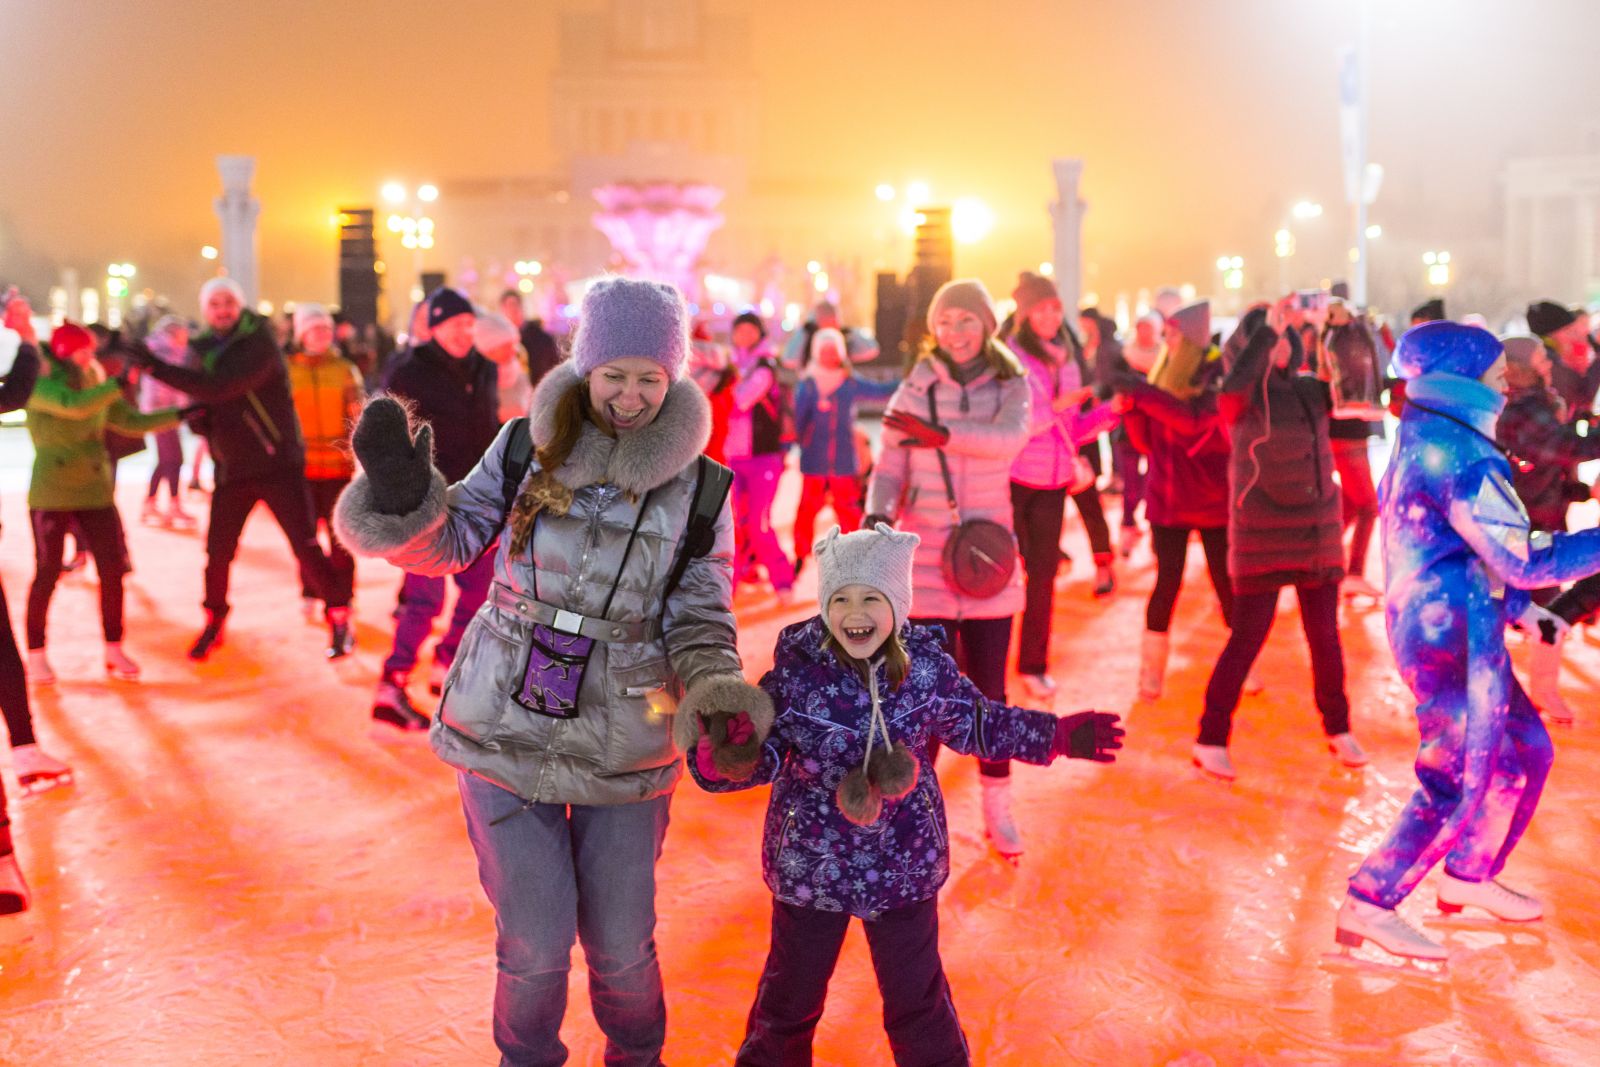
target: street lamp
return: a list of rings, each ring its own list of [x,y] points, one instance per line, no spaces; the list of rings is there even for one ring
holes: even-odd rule
[[[1216,265],[1221,276],[1223,289],[1237,291],[1242,289],[1244,281],[1243,269],[1244,265],[1244,257],[1236,256],[1223,256],[1218,258]]]
[[[961,197],[953,203],[951,213],[951,230],[955,241],[964,244],[972,244],[980,241],[990,233],[994,224],[994,214],[985,202],[975,197]]]
[[[215,261],[219,255],[218,249],[214,246],[208,245],[203,245],[200,251],[201,258],[208,261]]]
[[[412,302],[421,300],[425,294],[421,292],[422,252],[433,249],[435,242],[435,222],[423,206],[438,201],[439,189],[429,182],[418,186],[413,202],[405,185],[397,181],[388,181],[381,187],[380,194],[383,200],[395,208],[388,216],[386,222],[388,231],[399,236],[402,247],[413,251],[416,281],[411,290]]]
[[[1451,278],[1451,257],[1448,251],[1428,251],[1423,254],[1423,262],[1426,268],[1426,280],[1429,285],[1442,288],[1449,285]]]
[[[1318,218],[1323,214],[1323,206],[1319,203],[1308,201],[1300,201],[1293,205],[1291,212],[1295,219],[1303,221]]]

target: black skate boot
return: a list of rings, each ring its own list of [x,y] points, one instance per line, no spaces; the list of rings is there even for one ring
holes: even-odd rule
[[[355,644],[354,634],[350,622],[350,609],[346,607],[329,607],[326,612],[330,633],[329,645],[326,651],[327,658],[333,660],[345,657],[353,651]]]
[[[188,651],[188,658],[196,662],[206,660],[210,653],[224,644],[224,628],[226,613],[207,610],[207,622],[201,633]]]
[[[406,677],[399,674],[389,674],[379,681],[371,715],[374,720],[407,732],[426,730],[430,724],[430,718],[413,707],[406,690]]]

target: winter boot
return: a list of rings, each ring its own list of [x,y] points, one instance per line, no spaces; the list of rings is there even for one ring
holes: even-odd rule
[[[1573,712],[1561,696],[1559,689],[1559,677],[1562,651],[1566,633],[1557,634],[1555,643],[1547,643],[1542,637],[1533,641],[1530,653],[1528,695],[1532,703],[1554,723],[1571,724],[1574,720]]]
[[[1226,781],[1235,781],[1237,774],[1226,746],[1195,744],[1192,750],[1192,764],[1208,775]]]
[[[169,501],[169,509],[166,515],[166,524],[176,530],[195,530],[198,524],[196,518],[184,509],[176,496]]]
[[[216,649],[224,645],[224,631],[226,612],[215,612],[207,609],[205,626],[187,653],[189,658],[194,661],[203,661]]]
[[[29,891],[14,853],[8,845],[7,850],[0,854],[0,915],[21,913],[29,908]],[[9,829],[0,828],[0,834],[9,843]]]
[[[353,651],[355,644],[354,634],[350,622],[350,609],[346,607],[330,607],[326,611],[330,634],[326,657],[331,660],[345,657]]]
[[[404,732],[426,730],[430,724],[430,718],[413,707],[406,690],[407,677],[398,673],[392,673],[384,676],[378,685],[372,712],[373,720],[395,727]]]
[[[166,524],[168,518],[160,510],[154,497],[146,497],[141,510],[140,519],[141,523],[146,526],[161,526]]]
[[[107,642],[104,647],[104,664],[108,675],[115,679],[125,681],[138,681],[141,675],[141,668],[122,649],[121,642]]]
[[[1057,684],[1051,676],[1043,673],[1033,674],[1023,673],[1020,677],[1024,687],[1032,699],[1043,702],[1053,700],[1058,688]]]
[[[1170,634],[1146,630],[1142,639],[1138,688],[1140,697],[1149,700],[1157,699],[1161,696],[1170,646]]]
[[[1094,597],[1099,598],[1109,596],[1115,591],[1116,581],[1111,554],[1102,555],[1097,554],[1095,558],[1096,571],[1095,582],[1092,591]]]
[[[1455,914],[1470,906],[1482,909],[1497,919],[1512,922],[1529,922],[1542,918],[1542,906],[1537,898],[1511,889],[1492,879],[1476,882],[1468,882],[1441,871],[1441,877],[1436,889],[1438,909],[1447,914]]]
[[[1130,558],[1135,548],[1141,540],[1143,532],[1138,525],[1125,525],[1120,528],[1119,536],[1118,551],[1123,560]]]
[[[24,795],[38,793],[54,787],[70,783],[73,777],[70,766],[43,751],[35,742],[26,745],[16,746],[12,751],[14,768]]]
[[[1368,765],[1370,757],[1349,731],[1328,737],[1327,742],[1329,751],[1347,768],[1358,768]]]
[[[1447,950],[1413,927],[1395,911],[1347,895],[1338,913],[1335,938],[1342,947],[1357,948],[1369,939],[1391,955],[1426,961],[1445,961],[1448,957]]]
[[[28,649],[27,673],[29,678],[37,686],[48,686],[56,683],[57,677],[46,656],[45,649]]]
[[[1024,852],[1020,834],[1013,818],[1011,807],[1011,783],[1009,777],[994,777],[980,774],[982,790],[982,805],[986,835],[1003,857],[1013,858]]]

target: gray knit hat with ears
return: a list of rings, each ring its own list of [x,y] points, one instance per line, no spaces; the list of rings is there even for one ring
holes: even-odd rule
[[[828,603],[837,591],[847,585],[862,584],[878,590],[886,596],[892,609],[896,628],[904,624],[910,616],[912,600],[912,568],[915,551],[921,539],[917,534],[898,531],[886,524],[880,522],[875,529],[842,534],[837,524],[814,543],[813,552],[818,564],[819,580],[819,604],[825,618]]]
[[[612,276],[594,282],[583,298],[573,348],[573,362],[578,374],[585,376],[598,367],[619,358],[633,356],[651,360],[662,366],[672,380],[681,375],[690,347],[690,317],[682,295],[670,284]]]

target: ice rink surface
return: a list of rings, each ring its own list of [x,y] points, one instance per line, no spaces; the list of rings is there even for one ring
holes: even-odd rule
[[[1117,596],[1094,602],[1087,548],[1075,523],[1065,542],[1077,561],[1057,586],[1055,711],[1100,707],[1126,715],[1129,743],[1117,765],[1017,766],[1014,791],[1027,851],[1015,867],[985,845],[974,762],[945,752],[939,770],[951,817],[953,874],[941,897],[943,956],[976,1063],[1002,1065],[1594,1064],[1600,1061],[1600,900],[1593,869],[1600,815],[1600,650],[1574,635],[1564,682],[1579,723],[1554,730],[1558,757],[1541,809],[1505,877],[1544,899],[1548,917],[1528,926],[1437,922],[1431,880],[1401,909],[1450,945],[1450,973],[1438,979],[1323,965],[1345,879],[1414,789],[1415,724],[1374,607],[1347,609],[1344,635],[1355,731],[1375,756],[1364,773],[1339,770],[1323,748],[1293,596],[1287,596],[1261,664],[1266,691],[1241,703],[1231,749],[1241,777],[1232,787],[1201,779],[1188,760],[1204,684],[1226,636],[1195,545],[1176,623],[1166,696],[1154,703],[1133,699],[1138,643],[1153,568],[1144,545],[1121,570]],[[443,1065],[492,1063],[493,917],[478,885],[452,775],[420,738],[375,732],[367,703],[387,644],[398,571],[370,561],[359,565],[359,651],[335,666],[322,659],[323,628],[303,622],[291,557],[276,526],[258,509],[237,561],[227,646],[198,667],[182,655],[198,627],[203,535],[131,526],[127,649],[146,669],[142,684],[108,683],[101,670],[94,570],[64,579],[51,615],[50,652],[60,683],[35,695],[43,745],[75,767],[74,785],[12,802],[20,858],[36,897],[31,912],[0,920],[0,1063],[9,1065],[334,1064]],[[759,876],[759,836],[767,789],[713,798],[684,780],[658,872],[658,941],[669,1005],[668,1064],[730,1063],[765,955],[770,897]],[[889,1064],[865,941],[852,928],[816,1040],[817,1064]],[[5,480],[0,568],[18,631],[32,565],[25,501],[14,464]],[[769,664],[777,629],[808,614],[749,588],[740,592],[741,648],[752,680]],[[601,1064],[603,1044],[589,1011],[581,953],[576,953],[565,1036],[575,1064]],[[126,476],[119,495],[124,516],[137,516],[141,488]]]

